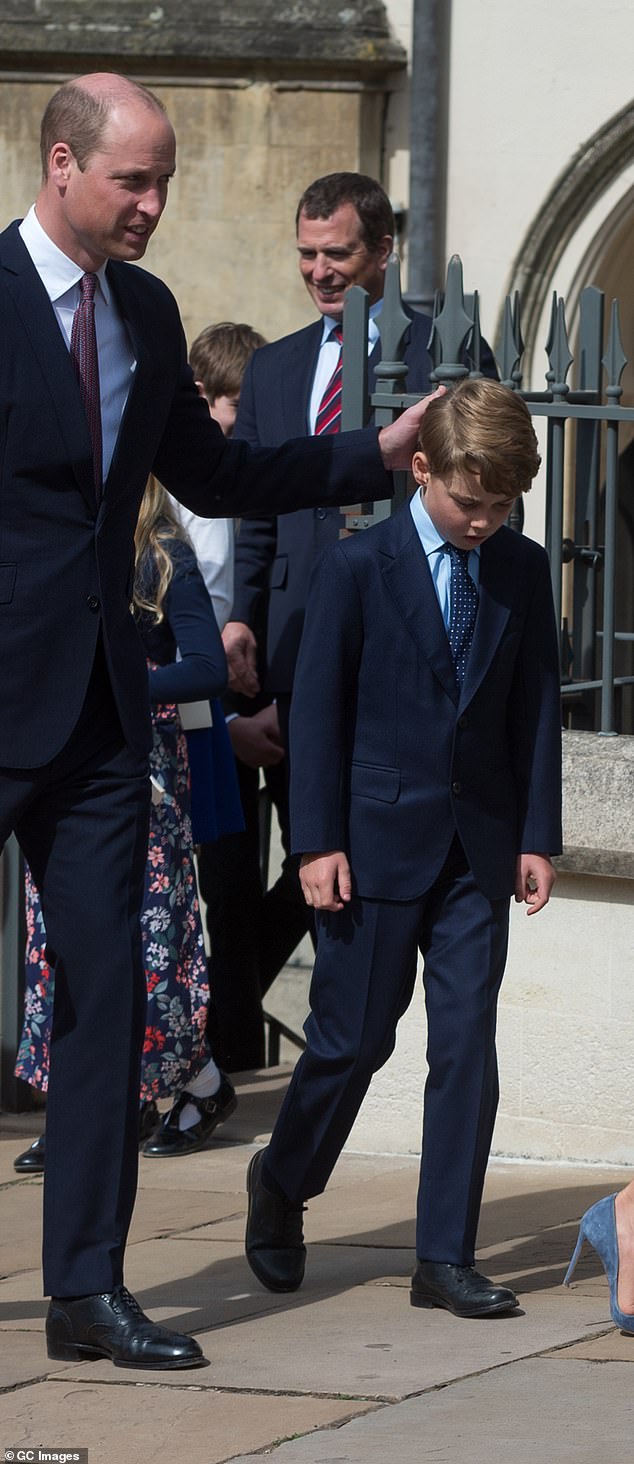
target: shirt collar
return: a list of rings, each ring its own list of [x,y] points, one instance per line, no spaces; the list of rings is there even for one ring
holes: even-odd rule
[[[410,507],[413,519],[425,553],[428,559],[435,553],[444,550],[447,541],[442,538],[435,526],[425,506],[422,492],[419,488],[410,501]],[[480,556],[480,545],[473,548],[470,552]]]
[[[379,337],[379,332],[377,318],[382,308],[383,300],[379,299],[369,308],[368,337],[369,346],[373,347]],[[330,337],[335,326],[341,322],[329,316],[323,316],[323,326],[322,337],[320,345],[323,345]]]
[[[58,300],[79,282],[85,272],[77,264],[61,251],[42,227],[36,214],[35,205],[33,205],[18,228],[23,241],[52,302]],[[110,304],[110,290],[106,275],[107,261],[95,272],[106,303]]]

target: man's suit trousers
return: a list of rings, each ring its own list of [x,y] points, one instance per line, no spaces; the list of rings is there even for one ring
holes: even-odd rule
[[[56,976],[47,1106],[44,1199],[44,1294],[71,1296],[111,1291],[122,1279],[122,1259],[136,1191],[140,1060],[145,1020],[146,994],[139,922],[147,854],[150,785],[145,758],[132,755],[124,743],[102,651],[98,649],[82,713],[65,748],[50,764],[30,770],[0,769],[0,846],[14,830],[40,890],[48,940],[47,952]]]

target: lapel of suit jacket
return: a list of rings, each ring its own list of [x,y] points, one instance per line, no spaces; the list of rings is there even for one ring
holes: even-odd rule
[[[386,522],[381,550],[385,557],[384,581],[412,636],[443,688],[454,703],[458,704],[458,692],[447,634],[426,556],[413,521],[408,503]]]
[[[480,565],[478,607],[473,639],[461,692],[461,706],[471,700],[487,672],[495,655],[518,592],[518,567],[513,549],[513,530],[502,528],[483,544],[480,553]]]
[[[0,266],[3,270],[5,283],[14,303],[32,351],[54,405],[61,434],[66,444],[70,467],[91,510],[96,512],[96,506],[90,434],[69,352],[48,295],[20,235],[16,222],[0,236]]]
[[[116,302],[119,313],[129,336],[136,359],[136,366],[122,418],[108,475],[104,484],[104,501],[112,503],[118,489],[127,490],[128,462],[128,446],[142,441],[147,427],[147,414],[152,408],[152,396],[148,389],[146,373],[151,362],[151,355],[147,340],[147,319],[137,290],[128,288],[128,265],[118,267],[111,262],[108,267],[108,281]]]
[[[321,318],[310,326],[291,337],[282,380],[279,384],[281,409],[283,420],[283,433],[285,437],[307,436],[308,411],[311,389],[322,337],[323,323]]]

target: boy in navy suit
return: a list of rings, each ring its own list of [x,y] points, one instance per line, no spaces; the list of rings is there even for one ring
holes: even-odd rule
[[[559,661],[547,556],[541,547],[505,526],[513,500],[530,487],[540,462],[530,415],[523,400],[496,381],[466,379],[427,406],[412,467],[420,492],[391,519],[326,551],[314,575],[297,672],[292,711],[292,831],[305,897],[317,914],[318,944],[304,1054],[298,1063],[268,1148],[256,1154],[250,1164],[247,1257],[257,1277],[272,1290],[295,1290],[304,1278],[302,1203],[324,1189],[372,1078],[393,1051],[397,1022],[412,998],[419,949],[423,957],[429,1043],[412,1304],[443,1307],[462,1317],[511,1312],[518,1304],[513,1292],[479,1274],[474,1266],[477,1224],[498,1099],[495,1029],[497,999],[506,960],[510,895],[536,913],[547,903],[555,877],[549,856],[561,850]]]

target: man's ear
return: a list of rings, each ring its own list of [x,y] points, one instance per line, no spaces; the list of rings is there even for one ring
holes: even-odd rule
[[[385,270],[390,257],[394,249],[394,241],[393,236],[386,235],[381,239],[377,252],[381,269]]]
[[[64,142],[57,142],[52,147],[49,155],[48,170],[48,177],[59,187],[64,187],[68,182],[72,168],[75,164],[75,158],[68,144]]]
[[[420,449],[415,452],[412,461],[412,472],[416,482],[421,486],[426,487],[429,481],[430,471],[428,460],[425,453]]]

